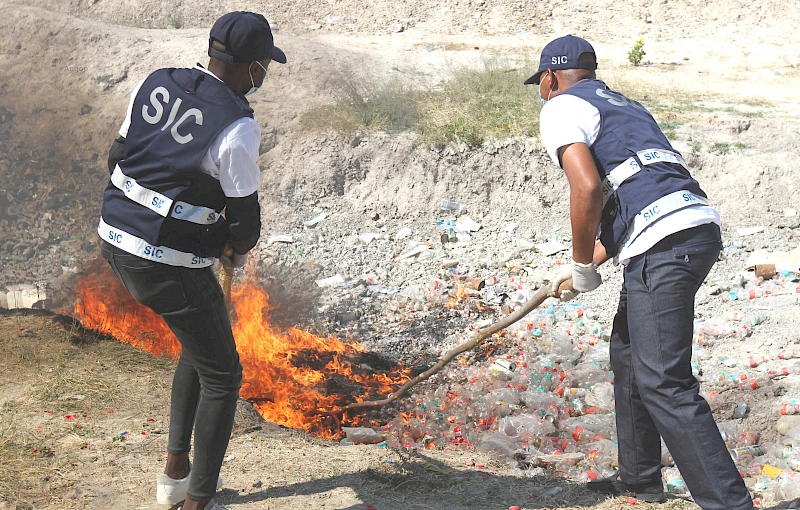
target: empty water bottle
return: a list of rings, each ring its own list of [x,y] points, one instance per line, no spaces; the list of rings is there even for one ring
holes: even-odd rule
[[[457,213],[461,212],[462,208],[461,204],[457,202],[448,200],[446,199],[442,199],[440,205],[440,210],[444,211],[448,211],[452,212]]]
[[[739,401],[734,409],[733,418],[736,419],[744,419],[748,414],[750,409],[748,404],[745,402]]]

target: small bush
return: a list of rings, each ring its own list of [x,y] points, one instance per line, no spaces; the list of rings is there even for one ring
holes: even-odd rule
[[[534,88],[521,85],[530,74],[519,69],[507,69],[495,63],[484,64],[484,69],[463,69],[455,71],[439,92],[428,93],[423,110],[426,114],[421,130],[424,139],[432,143],[439,143],[453,141],[466,143],[469,147],[480,146],[486,138],[497,139],[516,136],[534,136],[538,134],[540,104]]]
[[[175,29],[179,29],[183,28],[184,24],[182,17],[176,15],[176,16],[171,17],[169,21],[169,26],[170,26]]]
[[[533,136],[537,135],[540,104],[533,88],[522,85],[530,73],[519,69],[508,69],[496,64],[487,64],[481,69],[458,69],[439,87],[423,90],[406,87],[395,82],[376,83],[350,78],[340,80],[342,84],[336,99],[332,104],[312,109],[303,114],[300,121],[302,128],[313,131],[335,130],[340,132],[365,131],[382,131],[389,132],[412,131],[420,133],[422,142],[437,145],[445,145],[452,142],[465,144],[470,147],[480,146],[487,138],[498,139],[517,136]]]
[[[635,67],[641,64],[643,58],[646,54],[643,48],[644,46],[644,42],[643,38],[641,38],[635,42],[632,49],[628,53],[628,59]]]
[[[395,82],[389,82],[379,85],[353,79],[343,79],[341,88],[334,103],[308,111],[301,118],[301,126],[309,130],[320,131],[331,129],[338,131],[349,132],[358,130],[396,132],[412,130],[418,122],[417,93]]]
[[[746,145],[740,142],[731,143],[727,142],[716,142],[709,147],[709,152],[715,152],[723,155],[728,154],[735,151],[740,151],[746,148]]]

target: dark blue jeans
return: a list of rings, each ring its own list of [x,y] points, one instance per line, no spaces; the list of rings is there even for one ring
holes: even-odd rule
[[[161,316],[180,342],[182,350],[174,376],[172,389],[168,452],[172,454],[190,453],[192,429],[195,436],[195,452],[188,491],[188,495],[196,500],[212,497],[216,491],[216,484],[231,433],[242,375],[242,370],[222,292],[211,268],[196,269],[170,266],[146,260],[127,253],[103,241],[101,250],[115,274],[135,299]]]
[[[644,254],[632,258],[624,271],[624,282],[611,336],[610,357],[613,370],[621,481],[630,484],[661,483],[661,436],[672,455],[696,503],[705,510],[744,510],[753,507],[751,497],[722,440],[708,404],[699,394],[699,384],[692,374],[691,361],[695,294],[717,259],[721,244],[719,226],[706,224],[668,236]]]

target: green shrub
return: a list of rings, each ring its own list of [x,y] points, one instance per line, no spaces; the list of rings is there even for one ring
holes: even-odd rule
[[[308,130],[321,131],[329,129],[342,132],[350,132],[358,130],[373,131],[398,132],[412,130],[418,123],[418,93],[395,82],[388,82],[376,85],[365,80],[358,81],[353,78],[342,79],[342,84],[333,103],[305,112],[301,118],[301,126]]]
[[[635,42],[632,49],[628,53],[628,59],[635,67],[641,64],[643,58],[646,54],[643,48],[644,46],[644,42],[643,38],[641,38]]]
[[[382,131],[389,132],[412,131],[419,133],[421,142],[437,145],[452,143],[463,143],[470,147],[480,146],[487,138],[498,139],[517,136],[534,136],[538,134],[538,119],[541,106],[534,88],[522,85],[531,72],[520,69],[509,69],[492,62],[478,69],[461,69],[454,71],[441,86],[421,90],[408,88],[393,80],[380,83],[352,77],[340,79],[341,84],[334,103],[306,111],[299,120],[302,128],[313,131],[335,130],[342,132],[365,131]]]

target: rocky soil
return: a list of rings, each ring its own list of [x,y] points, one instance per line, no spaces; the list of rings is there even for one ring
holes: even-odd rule
[[[252,100],[263,134],[261,150],[263,233],[250,265],[280,307],[273,317],[282,324],[352,338],[393,358],[425,364],[460,339],[462,329],[477,320],[502,316],[501,304],[482,311],[466,307],[419,312],[398,319],[393,309],[396,299],[449,274],[445,266],[457,267],[458,273],[476,278],[523,276],[531,286],[541,282],[568,251],[548,257],[529,246],[553,240],[570,246],[566,178],[548,160],[537,138],[490,141],[480,148],[423,146],[411,134],[304,132],[298,124],[304,110],[332,101],[341,75],[354,72],[366,79],[392,79],[425,86],[439,83],[451,70],[493,59],[513,68],[535,60],[542,45],[555,35],[572,32],[596,42],[604,79],[652,89],[652,99],[677,98],[674,108],[657,113],[659,121],[680,119],[671,136],[723,217],[726,251],[698,295],[698,320],[735,310],[764,313],[769,319],[744,341],[716,343],[709,368],[721,368],[719,357],[783,349],[797,326],[798,297],[778,296],[743,303],[721,303],[717,283],[732,281],[754,249],[792,251],[800,241],[798,166],[800,155],[800,105],[797,100],[800,14],[778,2],[548,2],[528,5],[509,1],[372,2],[366,7],[349,2],[253,2],[243,5],[100,0],[92,2],[33,0],[24,3],[0,2],[0,286],[37,282],[47,286],[51,307],[70,309],[72,285],[96,253],[100,194],[108,179],[105,158],[134,85],[155,68],[204,62],[208,27],[221,12],[241,7],[265,12],[277,28],[276,41],[290,56],[290,65],[270,67],[269,85]],[[620,270],[609,264],[601,269],[606,284],[580,300],[602,320],[610,324],[621,279]],[[747,425],[773,440],[775,393],[755,396]],[[469,217],[481,227],[459,242],[442,243],[438,222]],[[645,37],[650,66],[627,68],[626,52],[638,37]],[[779,395],[800,391],[800,381],[788,376],[777,385]],[[416,261],[397,257],[426,242],[431,249]],[[315,281],[339,274],[346,283],[322,289]],[[679,99],[700,94],[705,103],[688,111]],[[462,204],[459,213],[440,210],[443,198]],[[292,234],[292,243],[269,242],[277,234]],[[303,224],[322,213],[327,216],[311,229]],[[763,226],[762,232],[744,236],[739,229]],[[737,398],[730,395],[723,410],[729,413]]]

